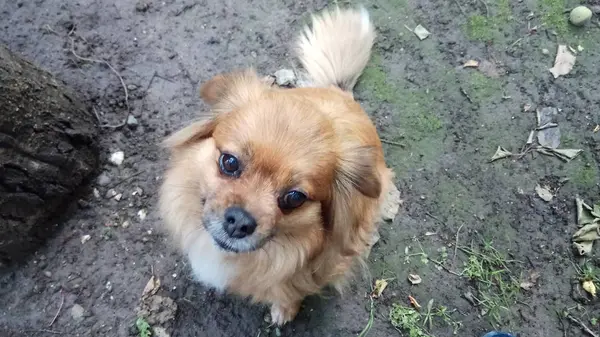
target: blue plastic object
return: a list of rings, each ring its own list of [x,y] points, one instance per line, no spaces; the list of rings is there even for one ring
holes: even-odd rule
[[[499,332],[493,331],[484,335],[483,337],[515,337],[514,335],[504,332]]]

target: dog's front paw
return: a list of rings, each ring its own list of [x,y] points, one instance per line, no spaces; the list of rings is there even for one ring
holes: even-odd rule
[[[297,314],[300,307],[300,303],[296,303],[289,305],[283,305],[279,303],[276,303],[271,306],[271,323],[278,326],[282,326],[287,323],[293,320]]]

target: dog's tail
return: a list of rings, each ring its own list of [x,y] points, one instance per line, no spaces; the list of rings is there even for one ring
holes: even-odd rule
[[[337,86],[343,90],[351,92],[369,60],[375,37],[375,29],[370,20],[368,12],[363,8],[342,10],[336,8],[312,17],[312,27],[306,26],[297,43],[297,51],[298,57],[309,76],[310,85],[317,87]]]

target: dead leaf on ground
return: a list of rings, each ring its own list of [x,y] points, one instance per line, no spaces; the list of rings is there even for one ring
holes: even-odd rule
[[[567,162],[573,159],[579,155],[583,150],[579,149],[551,149],[555,156]]]
[[[587,280],[582,282],[582,286],[584,290],[588,292],[590,294],[595,298],[597,292],[596,287],[593,281],[591,280]]]
[[[580,256],[587,256],[591,253],[593,245],[593,241],[587,241],[583,242],[573,242],[573,246]]]
[[[414,285],[420,284],[422,281],[421,277],[419,275],[415,274],[409,274],[408,279],[411,284]]]
[[[533,130],[532,130],[529,135],[527,140],[526,144],[529,145],[533,143],[533,139],[535,135],[535,131]]]
[[[526,112],[527,112],[531,111],[532,107],[532,105],[530,104],[525,104],[523,107],[523,111]]]
[[[592,241],[600,239],[600,223],[596,222],[597,223],[593,223],[585,225],[573,234],[573,241],[578,242]]]
[[[420,304],[419,304],[415,298],[409,295],[408,297],[411,304],[412,305],[418,310],[420,310],[422,308]]]
[[[547,202],[551,201],[553,199],[554,195],[550,190],[551,189],[547,186],[541,186],[538,184],[537,186],[536,184],[535,190],[538,196],[543,200]]]
[[[557,50],[557,54],[555,59],[554,66],[551,68],[549,70],[555,78],[565,75],[569,74],[573,68],[575,63],[576,57],[571,53],[566,45],[559,45]]]
[[[511,152],[499,146],[498,146],[497,150],[493,156],[492,155],[491,161],[493,161],[507,157],[511,156],[512,154]]]
[[[594,129],[593,130],[594,133],[598,133],[596,132],[600,131],[600,125],[596,125]]]
[[[384,279],[379,279],[375,281],[375,285],[371,295],[374,298],[379,298],[382,294],[385,289],[388,285],[388,281]]]
[[[427,38],[431,33],[425,28],[421,25],[419,23],[418,27],[417,25],[413,31],[416,36],[421,40],[423,40]]]
[[[561,134],[559,127],[552,127],[550,128],[546,128],[537,132],[537,137],[539,145],[551,149],[556,149],[560,146],[560,142]]]
[[[141,296],[144,297],[156,294],[160,287],[161,283],[160,284],[160,279],[156,277],[153,274],[149,280],[146,285]]]
[[[592,214],[593,208],[588,205],[578,196],[576,198],[577,215],[578,225],[583,226],[581,225],[590,224],[594,222],[595,218]]]
[[[539,272],[535,271],[531,273],[527,279],[520,283],[520,287],[525,290],[531,290],[537,283],[537,282],[541,275]]]
[[[463,68],[477,68],[479,65],[479,61],[475,60],[468,60],[463,64]]]

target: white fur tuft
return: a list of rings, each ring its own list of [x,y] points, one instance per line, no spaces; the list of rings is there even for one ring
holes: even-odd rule
[[[346,91],[351,92],[369,60],[376,33],[367,11],[363,6],[358,9],[347,9],[341,10],[337,7],[333,10],[326,11],[312,17],[312,27],[306,26],[297,43],[297,51],[298,57],[308,74],[312,86],[319,87],[325,87],[335,85]]]

